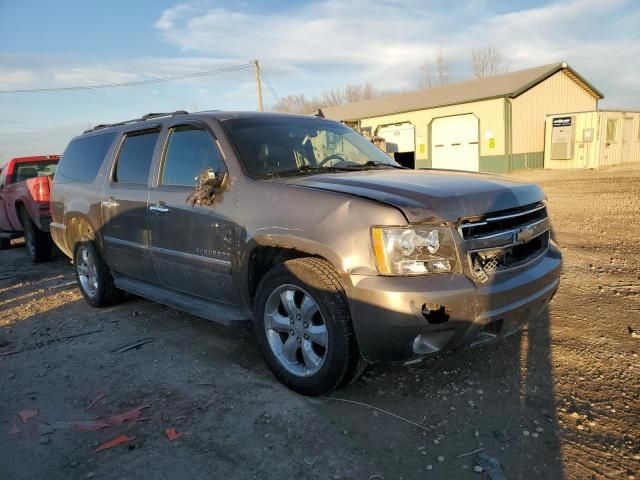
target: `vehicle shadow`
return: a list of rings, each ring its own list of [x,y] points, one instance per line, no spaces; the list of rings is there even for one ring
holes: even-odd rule
[[[152,401],[154,408],[148,413],[154,420],[133,430],[147,445],[132,457],[127,464],[116,464],[118,456],[102,456],[92,462],[86,441],[108,441],[109,433],[53,438],[60,444],[29,473],[59,473],[48,478],[65,478],[72,473],[87,474],[96,469],[137,475],[144,470],[150,451],[172,457],[198,454],[187,465],[155,459],[167,472],[191,472],[193,478],[208,478],[201,469],[234,478],[246,478],[249,471],[265,478],[389,478],[474,478],[475,455],[459,456],[480,449],[501,463],[505,479],[563,478],[550,352],[549,315],[546,310],[523,331],[498,343],[430,357],[418,365],[372,365],[362,379],[324,398],[302,398],[279,384],[264,366],[249,328],[225,327],[134,297],[115,307],[93,310],[80,297],[43,314],[27,312],[11,326],[9,349],[35,348],[3,358],[3,370],[12,372],[24,382],[16,389],[14,381],[2,376],[2,402],[6,407],[5,428],[9,429],[8,417],[25,406],[24,391],[39,391],[29,405],[41,410],[39,421],[77,418],[97,391],[110,393],[109,405],[130,405]],[[192,437],[168,451],[154,432],[162,422],[162,397],[168,386],[198,404],[185,427]],[[12,460],[3,467],[15,478],[38,446],[38,436],[28,439],[24,432],[18,437],[4,436],[3,449]],[[227,458],[200,455],[199,435],[213,428],[223,436]],[[151,335],[154,343],[118,357],[111,353],[112,348]],[[268,466],[258,460],[267,448],[280,464],[277,475],[266,474]],[[271,425],[284,428],[285,434],[274,448],[274,430],[263,422],[263,410],[274,411]],[[329,398],[348,399],[381,409],[422,425],[423,429],[371,408],[334,401]],[[296,409],[311,437],[302,436],[290,419]],[[95,330],[100,332],[53,343],[49,340]],[[241,419],[228,407],[233,406],[243,411]],[[68,470],[73,461],[81,464],[74,470]],[[34,300],[47,304],[47,297]],[[50,371],[41,378],[43,368]]]
[[[89,312],[93,322],[84,322],[84,329],[115,314],[118,342],[148,335],[160,340],[168,353],[155,351],[157,355],[179,356],[186,369],[208,369],[200,379],[215,384],[220,382],[220,369],[239,367],[251,381],[250,386],[265,385],[272,393],[266,402],[278,410],[282,404],[296,403],[306,418],[305,429],[314,432],[316,438],[301,439],[297,433],[286,434],[279,461],[289,468],[280,478],[325,478],[336,475],[338,466],[343,478],[425,478],[473,478],[477,451],[499,461],[505,479],[564,478],[560,445],[551,352],[550,316],[547,308],[522,331],[499,342],[457,352],[437,354],[413,365],[372,365],[362,379],[333,394],[317,399],[300,397],[278,384],[260,360],[257,345],[249,329],[236,327],[225,328],[142,299],[130,299],[122,305],[105,310],[90,309],[79,300],[47,312],[47,320],[68,321],[67,315],[76,322]],[[79,346],[74,367],[76,373],[99,369],[100,357],[113,368],[108,374],[131,379],[133,372],[148,385],[165,384],[168,370],[174,372],[171,381],[186,391],[197,378],[184,381],[175,375],[175,362],[162,361],[155,367],[152,356],[134,364],[116,365],[109,355],[95,356],[89,336],[75,340]],[[232,383],[220,383],[235,393],[232,401],[249,409],[245,412],[249,421],[264,404],[258,402],[255,388],[247,388],[247,379],[234,378]],[[256,437],[251,430],[236,434],[230,425],[229,442],[245,442],[256,457],[270,444],[269,437]],[[26,313],[19,328],[27,332],[44,322],[42,315]],[[305,452],[317,448],[317,438],[323,438],[322,449],[313,454],[312,462],[306,462]],[[254,463],[246,466],[258,472],[267,466]],[[363,405],[343,403],[334,398],[358,402]],[[235,478],[246,478],[245,472],[236,472]],[[404,421],[399,417],[418,423],[420,427]],[[313,470],[299,472],[313,463]],[[133,326],[124,327],[125,317]],[[35,301],[47,300],[42,294]],[[19,408],[14,399],[11,408]],[[242,457],[233,461],[242,465]],[[284,416],[278,422],[289,422]]]
[[[381,462],[378,472],[390,479],[399,472],[406,473],[405,478],[414,478],[415,473],[428,474],[427,465],[432,465],[434,478],[462,478],[465,470],[472,470],[476,463],[476,454],[464,455],[479,450],[499,461],[505,478],[564,478],[551,358],[550,317],[546,308],[536,320],[531,322],[524,330],[494,344],[489,344],[461,351],[439,354],[412,365],[375,365],[370,367],[361,380],[331,395],[380,408],[427,427],[428,431],[421,431],[397,419],[370,409],[347,404],[321,406],[328,416],[339,422],[341,417],[348,416],[364,438],[380,438],[380,444],[368,444],[381,459],[393,452],[389,445],[407,445],[407,436],[413,432],[410,450],[404,448],[396,466],[391,462]],[[407,464],[413,466],[413,470],[400,467]],[[439,464],[440,455],[446,459]]]

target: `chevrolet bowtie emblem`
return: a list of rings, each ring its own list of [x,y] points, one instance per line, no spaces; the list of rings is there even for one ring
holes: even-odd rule
[[[519,231],[515,233],[515,243],[526,243],[530,241],[534,236],[535,232],[535,228],[532,226],[528,227],[525,227]]]

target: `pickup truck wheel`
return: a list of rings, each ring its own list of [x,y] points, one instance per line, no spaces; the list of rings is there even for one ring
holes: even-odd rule
[[[301,258],[288,261],[272,268],[261,281],[254,305],[254,328],[262,354],[273,373],[286,386],[304,395],[322,395],[353,381],[363,371],[364,361],[359,354],[344,289],[336,271],[327,261],[315,258]]]
[[[22,206],[19,213],[24,235],[26,249],[30,257],[33,262],[39,262],[44,261],[50,258],[52,249],[52,240],[50,234],[40,230],[30,217],[26,209]]]
[[[100,255],[93,241],[86,240],[77,243],[74,252],[74,263],[76,279],[80,290],[87,303],[95,307],[104,307],[114,305],[123,299],[123,292],[115,287],[113,278],[108,267]]]

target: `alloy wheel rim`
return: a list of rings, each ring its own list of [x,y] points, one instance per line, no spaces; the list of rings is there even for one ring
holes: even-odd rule
[[[77,268],[79,281],[85,293],[91,297],[95,297],[98,287],[97,271],[94,258],[86,247],[80,247],[80,252],[79,250]]]
[[[265,305],[264,326],[268,342],[272,352],[281,365],[289,372],[300,377],[307,377],[315,374],[323,367],[328,351],[328,333],[327,326],[317,303],[310,294],[300,287],[293,285],[282,285],[273,291],[269,296]]]

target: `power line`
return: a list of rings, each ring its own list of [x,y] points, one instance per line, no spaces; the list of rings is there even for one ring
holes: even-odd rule
[[[279,100],[280,99],[278,94],[269,78],[265,75],[264,78],[266,82],[267,86],[271,93],[275,98],[277,100]]]
[[[263,67],[261,69],[261,73],[266,85],[276,100],[279,100],[279,96],[277,93]]]
[[[277,101],[278,99],[278,98],[277,94],[270,83],[265,75],[262,75],[262,77],[268,89],[272,95]]]
[[[164,77],[160,77],[144,80],[125,82],[104,84],[79,86],[59,87],[28,89],[4,90],[0,90],[0,94],[30,93],[45,92],[72,91],[123,87],[145,85],[178,80],[195,78],[225,73],[254,67],[254,63],[248,63],[219,69],[187,74]]]

